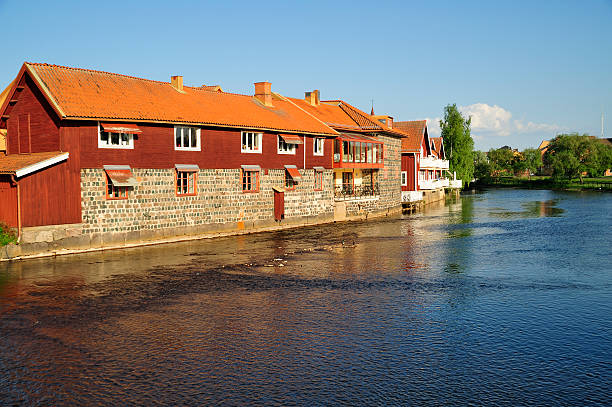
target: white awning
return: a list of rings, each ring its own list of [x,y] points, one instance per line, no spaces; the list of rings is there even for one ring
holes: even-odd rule
[[[198,165],[188,164],[175,164],[175,167],[177,171],[188,172],[195,172],[199,171],[199,167]]]
[[[241,167],[243,170],[254,171],[260,171],[261,169],[262,168],[258,165],[241,165]]]

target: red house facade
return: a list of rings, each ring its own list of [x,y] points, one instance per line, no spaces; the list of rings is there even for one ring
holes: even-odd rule
[[[272,92],[270,82],[256,82],[254,95],[242,95],[223,92],[219,86],[185,87],[181,76],[172,77],[169,83],[98,71],[25,62],[1,106],[0,129],[6,131],[6,155],[0,157],[0,220],[20,230],[34,226],[67,225],[77,230],[83,245],[100,246],[182,235],[267,227],[283,222],[308,223],[332,221],[337,211],[339,186],[343,188],[346,173],[361,172],[361,187],[370,182],[372,205],[345,209],[348,217],[364,210],[375,212],[394,209],[400,205],[399,186],[400,134],[377,124],[364,113],[343,102],[327,102],[314,106]],[[343,130],[320,117],[326,105],[333,114],[342,113],[350,128]],[[352,192],[356,191],[354,174]]]

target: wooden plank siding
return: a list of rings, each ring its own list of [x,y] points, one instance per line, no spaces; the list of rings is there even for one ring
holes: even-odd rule
[[[297,145],[296,154],[277,154],[277,137],[279,133],[271,132],[263,132],[262,153],[241,153],[241,131],[230,129],[201,128],[201,151],[175,151],[174,146],[174,126],[136,123],[143,132],[135,136],[134,149],[124,149],[98,148],[98,139],[97,122],[87,122],[71,121],[62,123],[61,131],[62,145],[70,146],[71,157],[78,155],[80,168],[100,168],[104,165],[129,165],[135,168],[173,168],[175,164],[196,164],[202,168],[236,169],[243,165],[259,165],[263,168],[283,169],[285,165],[296,165],[298,169],[304,168],[304,148],[306,148],[306,168],[311,169],[316,166],[328,168],[332,167],[333,139],[326,139],[324,143],[324,156],[314,156],[313,151],[314,137],[306,136],[305,144]]]
[[[8,226],[16,228],[18,227],[18,210],[17,187],[12,184],[8,175],[0,175],[0,222],[6,223]]]
[[[8,109],[9,118],[7,122],[7,154],[16,154],[34,152],[58,151],[60,147],[59,138],[59,119],[42,94],[26,73],[20,84],[24,86],[22,90],[15,93],[14,98],[17,102]]]
[[[22,226],[26,227],[33,226],[80,223],[81,217],[80,176],[78,180],[74,173],[70,173],[69,162],[62,162],[31,174],[19,179]]]
[[[402,191],[417,191],[418,189],[417,181],[418,169],[418,165],[415,173],[415,154],[411,153],[403,153],[402,156],[401,167],[401,171],[406,171],[407,175],[407,185],[401,187]]]

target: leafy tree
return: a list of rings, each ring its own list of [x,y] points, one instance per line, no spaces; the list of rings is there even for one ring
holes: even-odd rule
[[[487,157],[487,154],[481,151],[477,150],[474,153],[474,177],[479,180],[489,179],[491,175],[491,166]]]
[[[539,149],[531,148],[526,148],[522,153],[525,163],[525,168],[529,171],[530,175],[538,171],[543,165],[542,160],[542,156]]]
[[[514,158],[514,154],[511,148],[505,146],[498,149],[490,149],[488,153],[489,161],[491,165],[491,171],[492,175],[498,175],[501,173],[508,173],[512,172],[512,165]]]
[[[587,173],[592,176],[601,176],[604,171],[612,166],[612,147],[604,144],[594,137],[591,137],[586,134],[582,136],[577,133],[559,135],[552,140],[544,156],[544,163],[551,168],[553,177],[558,179],[563,178],[571,179],[579,176],[582,184],[583,173]]]
[[[471,118],[465,119],[462,114],[458,111],[456,104],[445,106],[444,113],[444,119],[440,121],[441,133],[444,144],[444,148],[449,156],[449,170],[456,173],[458,178],[462,180],[464,185],[473,179],[474,171],[473,149],[474,143],[470,133]]]

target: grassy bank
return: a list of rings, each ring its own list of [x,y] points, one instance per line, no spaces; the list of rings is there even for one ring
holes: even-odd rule
[[[4,246],[8,244],[17,242],[17,236],[14,230],[5,224],[1,222],[0,223],[0,247]]]
[[[514,187],[530,189],[552,189],[575,190],[584,190],[607,191],[612,192],[612,177],[590,178],[583,178],[582,183],[579,178],[568,180],[556,180],[551,177],[545,176],[533,176],[530,178],[526,178],[510,176],[504,176],[502,177],[493,177],[486,179],[476,181],[475,186],[479,186],[484,187],[488,186],[499,187]]]

